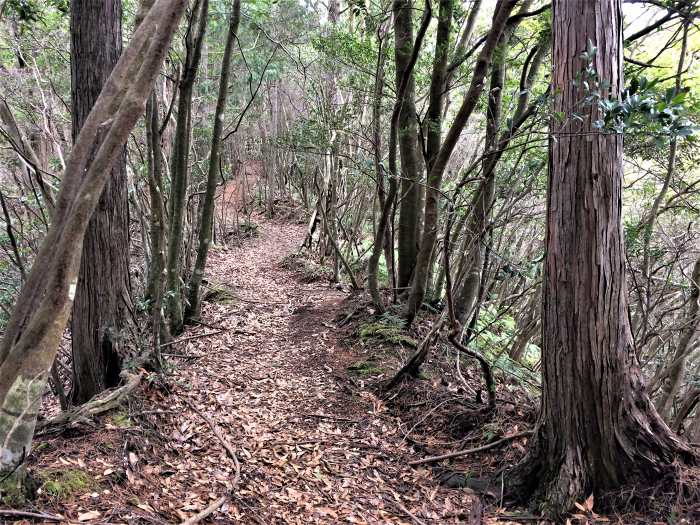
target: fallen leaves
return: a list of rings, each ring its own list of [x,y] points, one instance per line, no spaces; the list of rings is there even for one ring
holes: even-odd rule
[[[231,490],[236,468],[211,428],[191,407],[211,417],[223,437],[234,447],[240,463],[240,480],[230,499],[211,514],[225,523],[359,523],[404,524],[423,520],[438,523],[458,523],[461,510],[470,508],[473,495],[466,491],[451,491],[438,486],[427,469],[410,469],[406,461],[415,454],[382,400],[368,390],[339,389],[335,370],[345,368],[338,360],[340,332],[330,324],[346,295],[321,283],[300,283],[277,263],[286,254],[295,251],[303,238],[304,227],[263,221],[260,236],[240,249],[211,252],[209,278],[234,291],[238,299],[225,304],[205,303],[202,326],[193,327],[167,350],[182,357],[171,359],[174,367],[168,381],[169,394],[153,389],[143,393],[143,410],[127,433],[130,446],[114,446],[106,453],[84,452],[88,465],[106,481],[123,472],[123,481],[104,483],[110,487],[108,494],[96,491],[88,510],[73,507],[70,515],[84,522],[119,523],[140,520],[162,523],[182,522],[211,506]],[[94,445],[88,435],[81,445],[86,452]],[[210,332],[213,325],[223,331],[204,337],[196,337]]]

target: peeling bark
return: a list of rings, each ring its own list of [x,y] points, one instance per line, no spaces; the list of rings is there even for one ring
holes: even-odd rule
[[[622,85],[622,25],[620,0],[557,0],[553,8],[553,91],[555,95],[553,111],[583,112],[583,123],[568,117],[562,125],[551,123],[550,159],[545,270],[543,285],[543,388],[541,412],[527,458],[507,475],[510,494],[517,500],[537,499],[550,516],[557,519],[591,494],[597,498],[604,492],[632,482],[655,483],[674,472],[676,460],[695,462],[695,455],[667,427],[648,398],[634,352],[627,314],[623,234],[621,223],[622,201],[622,135],[598,131],[593,124],[599,117],[597,106],[581,106],[582,90],[573,84],[575,74],[586,66],[580,55],[590,39],[599,50],[593,61],[600,78],[610,82],[609,98],[620,97]]]

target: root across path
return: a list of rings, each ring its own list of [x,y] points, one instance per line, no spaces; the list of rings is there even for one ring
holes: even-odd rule
[[[284,256],[296,252],[304,237],[304,226],[260,219],[259,235],[238,247],[213,251],[207,276],[215,301],[205,303],[201,322],[164,350],[168,361],[166,381],[154,377],[123,412],[110,415],[96,427],[76,422],[60,436],[42,436],[32,469],[60,477],[61,472],[75,471],[84,473],[84,487],[67,495],[40,493],[41,510],[62,515],[68,521],[111,523],[178,523],[196,516],[219,501],[223,504],[201,520],[210,523],[446,523],[469,522],[474,501],[470,491],[441,488],[427,467],[412,468],[408,462],[416,457],[384,403],[360,381],[348,381],[347,368],[353,349],[342,344],[343,334],[333,323],[348,295],[325,282],[304,283],[280,264]]]

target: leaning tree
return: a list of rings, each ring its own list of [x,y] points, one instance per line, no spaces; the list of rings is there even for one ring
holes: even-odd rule
[[[145,105],[186,5],[187,0],[157,0],[132,36],[130,43],[115,66],[82,126],[66,166],[50,227],[19,296],[0,345],[0,478],[5,482],[21,482],[21,475],[8,480],[11,473],[23,473],[21,466],[30,450],[40,404],[49,372],[65,329],[76,292],[83,245],[88,225],[111,173],[111,169],[136,123],[144,111]],[[150,2],[143,1],[144,10]]]
[[[695,462],[693,452],[677,439],[657,413],[646,392],[632,344],[627,311],[627,292],[625,282],[625,249],[621,224],[623,135],[600,127],[602,107],[591,94],[592,84],[583,81],[587,75],[599,79],[600,98],[615,101],[622,96],[622,35],[621,0],[554,0],[553,5],[552,91],[555,95],[551,127],[542,338],[543,391],[540,416],[527,458],[509,474],[512,494],[519,499],[539,499],[550,516],[559,516],[589,496],[637,482],[653,483],[673,473],[678,461]]]

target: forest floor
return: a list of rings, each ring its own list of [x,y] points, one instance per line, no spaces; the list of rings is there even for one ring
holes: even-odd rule
[[[36,500],[22,510],[53,515],[60,523],[169,524],[184,523],[225,496],[226,503],[200,521],[204,523],[239,524],[360,524],[546,523],[526,510],[504,510],[501,489],[476,496],[469,488],[455,488],[453,481],[463,474],[475,480],[516,463],[526,452],[526,435],[537,419],[537,385],[530,375],[513,376],[499,369],[498,413],[486,422],[473,415],[484,400],[477,366],[455,366],[455,355],[449,347],[437,345],[423,369],[421,379],[407,382],[388,394],[380,388],[412,351],[418,339],[429,330],[431,315],[420,319],[413,333],[406,334],[372,313],[371,303],[328,282],[328,270],[297,255],[306,227],[297,221],[267,219],[253,215],[255,235],[211,252],[202,320],[162,350],[168,362],[164,375],[150,375],[123,407],[94,420],[77,421],[52,433],[40,433],[28,461],[30,474],[40,482]],[[603,517],[592,513],[590,500],[582,503],[570,523],[657,523],[681,512],[667,504],[667,496],[643,492],[661,511]],[[469,454],[446,461],[411,466],[409,462],[466,448]],[[495,443],[499,445],[484,451],[479,446]]]
[[[164,351],[170,364],[166,380],[156,379],[130,400],[130,406],[91,424],[77,422],[57,436],[40,436],[29,465],[45,479],[35,507],[73,522],[114,523],[177,523],[195,515],[221,496],[232,494],[228,502],[204,521],[218,523],[438,523],[471,522],[470,513],[479,508],[471,491],[442,488],[429,470],[407,465],[416,454],[401,428],[401,422],[363,380],[351,378],[347,368],[358,358],[340,339],[348,335],[332,323],[349,295],[323,282],[305,283],[280,264],[285,256],[298,250],[305,232],[304,225],[269,221],[259,218],[258,236],[244,241],[239,248],[214,250],[210,258],[209,283],[216,283],[214,301],[205,304],[201,325],[192,328]],[[216,436],[210,422],[235,452],[238,466]]]

